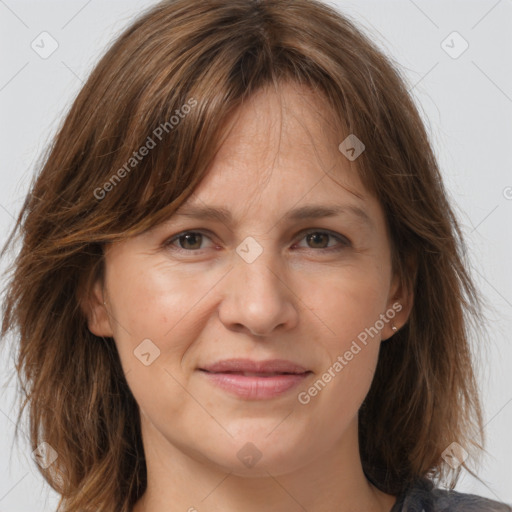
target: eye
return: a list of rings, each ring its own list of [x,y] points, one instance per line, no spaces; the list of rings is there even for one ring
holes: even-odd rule
[[[326,252],[341,250],[351,246],[351,242],[342,235],[323,230],[314,230],[312,229],[305,232],[300,233],[301,239],[305,239],[307,244],[311,244],[306,249],[320,250]],[[164,246],[170,248],[171,250],[183,253],[199,252],[205,248],[200,246],[205,239],[211,240],[211,238],[201,231],[185,231],[172,237],[164,243]],[[340,242],[333,246],[328,246],[329,242],[329,238],[333,239]]]
[[[210,238],[203,233],[199,231],[185,231],[173,237],[164,243],[165,246],[171,246],[172,250],[176,250],[179,252],[197,252],[200,247],[203,238]],[[179,248],[173,245],[177,242],[179,244]]]
[[[306,239],[307,244],[312,244],[306,249],[317,249],[326,252],[341,250],[352,245],[350,241],[342,235],[337,234],[322,230],[310,230],[301,233],[302,239]],[[338,241],[340,244],[329,247],[324,245],[328,242],[329,237]]]

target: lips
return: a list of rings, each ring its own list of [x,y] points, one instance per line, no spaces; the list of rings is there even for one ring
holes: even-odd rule
[[[313,372],[293,362],[280,359],[261,361],[255,361],[247,359],[228,359],[211,364],[199,369],[209,383],[240,399],[247,400],[260,400],[277,398],[290,392],[307,379]]]
[[[277,359],[262,361],[258,361],[247,359],[227,359],[201,367],[200,370],[206,371],[210,373],[236,374],[245,376],[268,377],[286,374],[303,374],[310,371],[298,364],[284,359]]]

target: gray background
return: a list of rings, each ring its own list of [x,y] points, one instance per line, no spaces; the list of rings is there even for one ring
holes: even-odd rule
[[[512,413],[512,345],[509,340],[512,327],[511,221],[512,217],[512,172],[510,147],[512,142],[512,52],[510,34],[512,30],[512,0],[450,1],[402,0],[382,1],[335,2],[337,6],[372,34],[373,39],[403,67],[429,131],[450,195],[458,213],[470,249],[473,275],[492,308],[488,310],[491,345],[487,350],[476,350],[486,426],[487,452],[478,471],[484,485],[465,472],[457,487],[459,491],[470,492],[512,503],[511,441]],[[42,151],[50,141],[65,112],[108,43],[143,9],[156,2],[120,0],[40,1],[0,0],[0,155],[0,240],[2,244],[18,212]],[[39,512],[56,510],[57,496],[40,478],[23,433],[18,444],[14,444],[14,423],[16,416],[15,381],[7,379],[13,369],[9,346],[12,340],[5,340],[0,364],[0,512]],[[457,58],[451,58],[441,44],[454,30],[469,43],[468,49]],[[30,47],[33,40],[41,46],[39,34],[46,30],[58,43],[58,49],[45,60]],[[461,47],[461,41],[451,37],[446,41],[456,53]]]

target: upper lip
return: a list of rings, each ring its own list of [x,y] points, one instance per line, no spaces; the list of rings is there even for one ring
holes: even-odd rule
[[[262,361],[258,361],[247,359],[226,359],[202,367],[199,369],[214,373],[233,372],[275,373],[288,373],[299,374],[307,372],[309,371],[300,365],[290,361],[281,359],[275,359]]]

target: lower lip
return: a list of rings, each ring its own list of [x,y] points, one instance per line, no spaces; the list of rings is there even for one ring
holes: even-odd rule
[[[245,376],[239,374],[227,373],[212,373],[202,370],[202,373],[212,382],[221,388],[229,392],[242,398],[256,400],[267,399],[279,396],[297,386],[309,376],[311,372],[307,372],[302,374],[286,374],[267,377]]]

